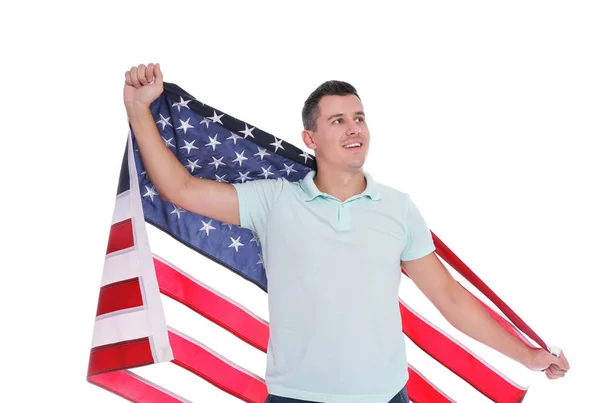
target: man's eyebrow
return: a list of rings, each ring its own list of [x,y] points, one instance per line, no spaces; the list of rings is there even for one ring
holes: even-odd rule
[[[334,118],[338,118],[344,116],[344,113],[336,113],[338,114],[334,114],[330,116],[329,116],[327,120],[330,120]],[[365,116],[365,113],[362,111],[358,111],[354,113],[356,114],[354,115],[358,115]]]

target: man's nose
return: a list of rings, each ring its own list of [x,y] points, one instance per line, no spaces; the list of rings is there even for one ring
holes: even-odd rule
[[[361,127],[357,124],[354,122],[352,122],[349,126],[346,133],[348,135],[359,134],[361,131]]]

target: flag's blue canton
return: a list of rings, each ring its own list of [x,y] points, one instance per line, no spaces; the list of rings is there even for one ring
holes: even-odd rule
[[[174,85],[165,83],[165,92],[150,106],[153,116],[164,142],[193,176],[231,183],[260,179],[284,178],[293,182],[301,180],[314,166],[313,157],[273,136],[197,101]],[[143,208],[146,220],[196,250],[224,265],[266,290],[267,282],[263,264],[262,252],[257,236],[249,230],[186,211],[175,205],[163,201],[146,174],[134,139],[135,157]],[[282,155],[284,152],[294,160]]]

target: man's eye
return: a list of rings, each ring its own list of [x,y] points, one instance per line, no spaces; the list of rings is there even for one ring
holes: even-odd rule
[[[332,122],[332,123],[341,122],[341,119],[337,119]]]
[[[364,118],[360,117],[355,118],[360,122],[364,121]]]

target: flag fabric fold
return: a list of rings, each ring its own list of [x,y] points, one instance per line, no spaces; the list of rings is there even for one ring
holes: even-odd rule
[[[250,285],[264,294],[268,289],[260,242],[250,230],[186,211],[180,207],[164,201],[146,174],[134,136],[130,128],[118,183],[115,204],[98,298],[87,377],[90,382],[132,402],[186,402],[188,398],[140,376],[135,369],[155,365],[174,365],[209,383],[222,392],[247,402],[264,403],[267,393],[263,377],[218,352],[218,346],[206,344],[202,334],[189,335],[182,329],[171,327],[168,308],[173,305],[221,328],[252,349],[262,353],[266,353],[269,337],[268,320],[245,305],[243,287]],[[193,176],[235,184],[251,180],[281,178],[297,182],[317,166],[312,155],[275,136],[199,101],[175,84],[165,82],[163,94],[151,104],[151,111],[164,143]],[[523,401],[527,388],[519,385],[419,313],[415,305],[403,297],[399,301],[404,333],[420,349],[444,367],[449,373],[481,396],[482,401],[513,403]],[[547,349],[543,340],[446,246],[436,235],[432,234],[438,255],[481,293],[480,301],[498,322],[532,349],[535,344]],[[426,378],[427,369],[410,363],[408,389],[411,401],[425,403],[461,401],[461,396],[450,396]],[[195,263],[184,266],[169,263],[182,254],[191,255]],[[222,290],[209,284],[218,274],[224,279]],[[151,240],[153,234],[162,234],[161,242]]]

